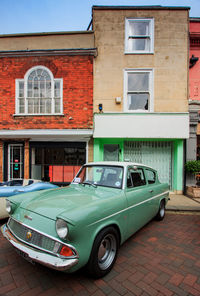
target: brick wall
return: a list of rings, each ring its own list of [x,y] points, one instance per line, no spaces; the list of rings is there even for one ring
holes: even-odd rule
[[[190,68],[189,73],[189,87],[190,93],[189,98],[193,100],[200,100],[200,75],[199,77],[200,68],[200,21],[198,20],[196,21],[191,21],[190,24],[190,51],[189,58],[191,58],[193,54],[195,56],[193,57],[199,58],[197,62],[195,63],[193,67]]]
[[[0,129],[50,129],[88,129],[92,128],[93,122],[93,57],[89,56],[50,56],[46,57],[10,57],[0,58]],[[38,65],[45,66],[52,72],[55,78],[63,78],[63,116],[14,116],[15,112],[15,79],[23,79],[27,71],[31,68]],[[70,121],[69,117],[73,117]]]
[[[0,140],[0,182],[2,182],[3,178],[3,142],[4,141]]]

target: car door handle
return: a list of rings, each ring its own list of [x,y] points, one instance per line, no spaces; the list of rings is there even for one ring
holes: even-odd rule
[[[149,190],[150,193],[153,193],[154,190]]]

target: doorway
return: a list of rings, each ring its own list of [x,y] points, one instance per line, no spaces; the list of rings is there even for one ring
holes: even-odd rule
[[[162,183],[168,183],[172,189],[172,176],[173,172],[172,165],[172,142],[168,141],[125,141],[124,146],[124,159],[130,161],[145,164],[152,167],[158,171],[159,179]]]
[[[24,147],[23,149],[23,144],[9,144],[8,147],[8,180],[19,179],[23,178],[23,172],[24,160],[23,153]]]

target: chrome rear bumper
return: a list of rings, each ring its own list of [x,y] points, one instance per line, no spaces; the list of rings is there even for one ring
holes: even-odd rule
[[[36,249],[34,249],[18,241],[12,234],[9,230],[6,224],[5,224],[1,227],[1,231],[3,235],[16,249],[20,251],[19,253],[27,260],[39,263],[53,269],[61,271],[66,271],[78,263],[78,258],[73,258],[65,259],[57,257],[47,253],[42,252]]]

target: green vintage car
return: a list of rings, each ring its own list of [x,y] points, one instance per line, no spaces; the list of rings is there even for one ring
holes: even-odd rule
[[[144,165],[127,162],[100,162],[85,164],[80,170],[69,187],[54,189],[38,192],[28,193],[25,198],[21,195],[7,200],[7,210],[10,216],[7,224],[3,225],[1,229],[3,234],[16,249],[18,253],[28,260],[36,262],[57,270],[73,272],[85,266],[90,274],[96,278],[101,277],[108,273],[114,265],[117,255],[119,246],[134,233],[154,217],[161,221],[165,214],[165,206],[168,200],[169,192],[169,185],[159,183],[157,172],[153,169]]]

